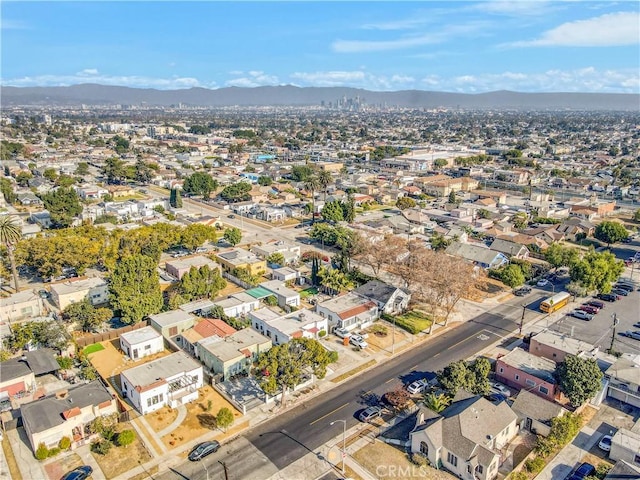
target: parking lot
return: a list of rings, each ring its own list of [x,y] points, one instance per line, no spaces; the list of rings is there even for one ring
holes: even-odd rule
[[[640,328],[632,326],[640,321],[640,293],[636,287],[635,291],[615,302],[603,302],[606,306],[592,317],[590,321],[582,320],[566,315],[562,316],[556,323],[549,326],[551,330],[557,331],[600,347],[603,351],[611,347],[611,340],[613,332],[613,314],[617,317],[618,324],[615,329],[614,349],[623,353],[640,354],[640,341],[622,336],[620,332],[640,330]],[[579,299],[567,307],[566,314],[590,299],[590,298]]]

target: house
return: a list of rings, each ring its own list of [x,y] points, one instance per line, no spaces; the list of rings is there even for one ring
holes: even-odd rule
[[[372,301],[376,304],[381,313],[390,314],[398,314],[404,312],[408,307],[411,295],[410,293],[379,280],[373,280],[353,290],[355,293]]]
[[[622,460],[618,460],[615,464],[607,473],[603,480],[637,480],[640,476],[640,465],[635,466]]]
[[[239,269],[246,269],[250,275],[263,275],[266,271],[266,261],[260,258],[252,252],[240,248],[236,248],[228,251],[216,254],[216,257],[221,266],[223,271],[229,273],[233,274],[234,270]]]
[[[124,198],[129,197],[135,197],[137,194],[135,188],[124,185],[110,185],[106,187],[109,194],[114,199]]]
[[[504,401],[495,405],[480,396],[473,396],[461,390],[450,405],[439,414],[420,406],[415,427],[410,434],[410,452],[423,454],[437,468],[443,467],[463,479],[474,480],[491,480],[497,477],[499,467],[504,461],[504,450],[517,434],[518,430],[516,415]]]
[[[536,356],[516,346],[516,348],[505,355],[497,357],[495,368],[495,375],[498,380],[510,386],[513,386],[523,390],[527,390],[548,400],[553,401],[559,391],[554,376],[556,366],[556,362],[549,360],[545,358]]]
[[[609,458],[616,461],[624,461],[637,468],[640,468],[640,421],[637,421],[631,429],[621,428],[613,435],[611,443],[611,449],[609,453]]]
[[[68,437],[71,441],[72,448],[87,444],[98,435],[92,434],[89,427],[96,418],[117,413],[115,397],[100,381],[96,381],[76,386],[39,399],[21,406],[22,419],[25,431],[34,453],[42,442],[47,448],[55,448],[63,437]]]
[[[16,198],[19,203],[24,206],[39,206],[43,203],[41,199],[31,192],[23,192],[21,193],[17,193]]]
[[[230,377],[240,374],[249,373],[253,364],[261,353],[269,350],[272,345],[272,341],[253,329],[246,328],[224,338],[213,336],[202,340],[197,343],[197,355],[210,372],[218,376],[221,381],[227,381]]]
[[[198,399],[198,389],[203,386],[203,369],[201,364],[194,360],[181,350],[168,356],[163,357],[151,362],[121,372],[121,386],[123,394],[140,413],[145,414],[155,411],[165,406],[173,408]]]
[[[567,355],[579,355],[585,352],[592,352],[595,348],[592,344],[570,337],[561,333],[547,330],[539,333],[531,337],[529,351],[534,355],[545,358],[557,363],[563,362]]]
[[[608,381],[608,385],[607,396],[638,408],[640,408],[640,359],[633,359],[621,357],[605,371],[605,377]]]
[[[537,435],[548,436],[550,432],[552,419],[560,417],[568,411],[557,403],[549,401],[528,391],[523,389],[518,395],[511,407],[514,412],[518,416],[520,429],[529,431]]]
[[[491,244],[489,248],[494,251],[504,254],[507,258],[525,259],[529,257],[529,252],[528,248],[524,245],[511,241],[500,238],[496,238]]]
[[[213,304],[222,308],[225,315],[229,317],[243,317],[253,310],[259,308],[260,304],[260,300],[244,292],[238,292],[238,293],[230,295],[225,299],[218,300]]]
[[[34,391],[36,387],[36,383],[35,376],[27,361],[20,358],[11,358],[0,363],[0,369],[2,373],[0,380],[0,393],[5,393],[10,396],[13,396],[20,392],[25,392]]]
[[[509,261],[506,255],[504,254],[479,245],[467,244],[456,242],[452,242],[445,251],[449,255],[460,257],[486,269],[499,267],[508,263]]]
[[[70,304],[80,302],[87,298],[93,306],[107,303],[109,299],[108,283],[103,279],[98,277],[81,277],[79,278],[73,278],[60,283],[52,284],[50,288],[51,299],[56,306],[63,310]]]
[[[34,212],[30,214],[29,221],[39,226],[43,229],[51,228],[52,222],[50,212],[46,210],[41,210],[43,211]]]
[[[202,255],[197,255],[192,257],[167,261],[165,267],[167,273],[180,280],[192,267],[198,269],[206,265],[210,270],[219,269],[219,265],[215,262],[207,257]]]
[[[300,258],[301,252],[300,246],[286,241],[268,241],[268,242],[252,247],[251,251],[263,259],[267,259],[271,255],[275,253],[279,253],[283,255],[286,266],[287,265],[297,262]]]
[[[34,290],[23,290],[6,297],[0,299],[0,317],[3,321],[14,322],[26,319],[35,318],[45,314],[45,310],[42,299]]]
[[[120,335],[120,349],[130,358],[135,360],[164,351],[164,340],[161,334],[151,326],[147,326],[139,329],[124,333]]]
[[[175,336],[194,325],[197,317],[185,311],[179,309],[153,315],[149,317],[151,326],[157,331],[162,334],[163,337],[168,339]]]
[[[273,344],[276,345],[287,343],[294,338],[306,338],[319,339],[322,331],[325,335],[328,331],[328,320],[313,312],[307,309],[293,312],[283,315],[265,307],[248,314],[254,329],[272,340]]]
[[[317,305],[315,310],[319,315],[328,319],[330,328],[343,328],[349,330],[357,328],[365,328],[370,325],[379,317],[380,313],[376,303],[353,292],[351,292],[330,299]]]
[[[201,340],[214,336],[224,338],[237,332],[237,330],[220,319],[203,319],[191,328],[184,331],[175,338],[176,343],[185,351],[194,357],[198,357],[197,343]]]
[[[287,267],[281,267],[283,268],[273,269],[271,273],[271,278],[278,281],[282,282],[295,281],[299,278],[300,274],[297,270]]]
[[[270,280],[260,284],[260,286],[272,294],[277,298],[278,304],[281,308],[286,309],[292,307],[296,307],[300,306],[300,293],[285,286],[284,283],[278,280]]]

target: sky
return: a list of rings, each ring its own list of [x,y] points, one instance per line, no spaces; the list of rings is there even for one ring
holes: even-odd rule
[[[62,86],[86,83],[162,89],[249,87],[272,85],[294,85],[302,87],[346,86],[378,91],[391,91],[412,89],[480,94],[488,91],[640,93],[640,2],[604,0],[520,1],[417,1],[405,2],[365,1],[301,1],[220,2],[214,1],[60,2],[1,1],[1,85],[18,86]]]

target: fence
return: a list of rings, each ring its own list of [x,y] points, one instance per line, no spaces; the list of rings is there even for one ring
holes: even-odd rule
[[[75,339],[79,347],[82,348],[95,343],[112,340],[119,337],[121,334],[148,326],[148,321],[143,321],[133,325],[131,325],[112,330],[106,332],[94,334],[90,336],[85,336]]]
[[[245,289],[250,289],[255,287],[255,285],[250,284],[234,276],[227,272],[222,272],[222,276]]]

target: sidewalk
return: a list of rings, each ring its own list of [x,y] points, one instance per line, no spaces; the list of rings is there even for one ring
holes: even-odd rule
[[[595,435],[595,431],[592,427],[585,426],[578,434],[571,444],[562,449],[554,459],[549,462],[541,472],[537,475],[536,480],[552,480],[567,477],[571,471],[575,468],[584,456],[599,440],[599,436]]]

